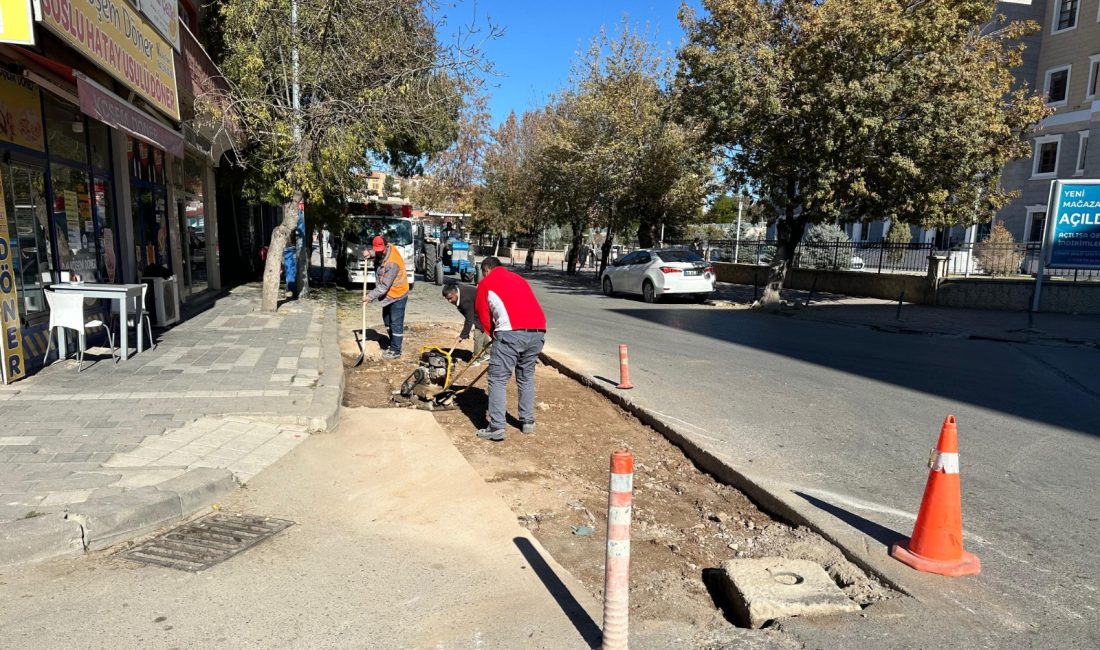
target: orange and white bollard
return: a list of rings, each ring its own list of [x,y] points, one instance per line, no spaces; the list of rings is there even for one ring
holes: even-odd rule
[[[630,530],[632,510],[633,456],[629,450],[621,449],[611,455],[607,534],[606,573],[604,597],[603,629],[602,650],[627,650],[629,637],[628,630],[630,544]]]
[[[629,379],[629,366],[627,345],[623,344],[620,344],[619,349],[620,371],[620,383],[615,387],[618,389],[632,389],[633,387]]]

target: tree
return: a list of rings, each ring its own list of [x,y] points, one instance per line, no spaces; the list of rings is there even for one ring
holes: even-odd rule
[[[844,230],[835,224],[815,224],[809,227],[804,238],[799,265],[805,268],[828,270],[846,270],[850,268],[852,259],[850,244],[850,239]]]
[[[455,126],[462,95],[477,82],[475,75],[483,68],[478,50],[465,44],[470,32],[462,32],[454,43],[445,46],[437,38],[438,23],[427,2],[420,0],[362,0],[354,3],[331,0],[296,0],[297,20],[292,22],[290,0],[223,0],[218,11],[223,30],[221,66],[230,89],[213,104],[224,108],[218,115],[243,135],[238,157],[249,165],[259,194],[283,207],[283,221],[273,230],[264,274],[262,307],[266,312],[277,309],[280,262],[287,237],[298,221],[297,207],[304,198],[325,195],[340,197],[362,190],[363,176],[354,170],[369,167],[368,152],[382,159],[402,175],[412,175],[423,155],[446,148],[455,137]]]
[[[410,198],[415,203],[428,209],[469,214],[474,211],[475,189],[480,180],[485,151],[488,143],[490,114],[488,108],[488,98],[482,94],[475,94],[466,98],[458,120],[457,135],[453,144],[442,151],[429,156],[424,168],[424,178]]]
[[[635,231],[641,245],[653,245],[661,224],[685,223],[698,215],[710,181],[710,160],[700,148],[697,130],[689,122],[679,123],[672,119],[668,61],[646,33],[633,28],[625,20],[615,36],[602,29],[584,54],[575,62],[568,89],[556,97],[540,166],[542,195],[548,218],[569,225],[573,235],[568,273],[574,273],[583,235],[591,226],[604,230],[600,268],[605,268],[615,236]]]
[[[1002,221],[994,223],[988,236],[976,246],[975,257],[979,265],[992,276],[1007,275],[1019,273],[1024,254],[1021,246],[1017,244],[1010,231],[1004,225]]]
[[[397,194],[398,187],[395,176],[389,173],[386,177],[384,184],[384,191],[387,197],[394,196]]]
[[[706,221],[713,223],[733,223],[737,221],[738,215],[738,203],[737,198],[728,194],[723,194],[715,199],[707,212]]]
[[[1008,161],[1030,154],[1024,134],[1046,114],[1042,100],[1025,87],[1014,88],[1010,70],[1021,63],[1019,38],[1035,28],[1034,23],[1005,23],[994,15],[994,0],[957,0],[949,3],[912,0],[702,0],[707,15],[698,18],[688,7],[680,11],[688,41],[679,52],[678,88],[684,115],[702,122],[705,141],[722,156],[722,173],[727,182],[748,185],[773,211],[778,244],[761,306],[777,306],[787,270],[808,224],[858,221],[886,213],[929,228],[988,221],[1012,196],[999,185],[1000,170]]]
[[[885,243],[890,245],[887,256],[891,263],[896,265],[904,258],[906,246],[910,243],[912,236],[911,229],[909,225],[897,219],[893,219],[885,238]]]
[[[499,236],[503,233],[534,233],[539,220],[540,174],[538,159],[541,155],[542,131],[547,125],[547,111],[528,111],[518,119],[514,111],[491,133],[485,152],[482,170],[483,186],[479,195],[477,224],[482,228]]]

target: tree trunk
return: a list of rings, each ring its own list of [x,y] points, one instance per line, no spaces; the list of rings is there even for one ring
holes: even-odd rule
[[[493,256],[498,258],[500,246],[501,240],[501,236],[497,235],[494,239],[494,245]]]
[[[580,228],[576,222],[572,224],[572,235],[570,252],[567,264],[567,275],[576,275],[581,249],[583,245],[583,224]]]
[[[526,271],[532,271],[534,267],[535,249],[535,241],[536,240],[532,239],[527,251],[526,256],[525,263],[524,267]]]
[[[295,191],[292,197],[282,205],[283,217],[282,222],[273,229],[263,275],[261,308],[264,313],[272,313],[277,311],[280,295],[280,274],[283,256],[287,240],[291,232],[297,227],[298,215],[298,205],[302,198],[301,191]]]
[[[607,235],[601,247],[601,257],[598,277],[602,277],[604,270],[607,268],[613,243],[613,233],[609,228]]]
[[[638,225],[637,234],[640,248],[653,248],[655,244],[654,231],[653,224],[648,223],[644,220]]]
[[[752,306],[757,309],[776,310],[781,306],[781,297],[780,292],[784,285],[787,272],[791,267],[795,254],[805,231],[808,219],[804,212],[800,212],[796,218],[793,208],[788,208],[786,216],[776,223],[777,239],[776,251],[772,261],[769,276],[760,299]]]

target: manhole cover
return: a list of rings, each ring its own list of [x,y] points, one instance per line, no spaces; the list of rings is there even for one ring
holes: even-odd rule
[[[124,554],[125,558],[144,563],[153,564],[186,571],[198,572],[217,564],[255,545],[294,524],[290,521],[252,515],[216,513],[176,528]]]

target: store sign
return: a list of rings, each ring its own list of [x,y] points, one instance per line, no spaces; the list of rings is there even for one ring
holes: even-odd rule
[[[182,136],[115,95],[95,82],[77,73],[77,86],[81,111],[95,119],[127,133],[147,144],[157,147],[178,158],[183,159],[185,152],[185,144]]]
[[[1051,193],[1051,202],[1047,213],[1053,216],[1047,221],[1048,227],[1049,256],[1047,266],[1051,268],[1100,269],[1100,180],[1086,181],[1054,181]]]
[[[14,75],[0,67],[0,140],[40,152],[45,150],[41,103],[39,92],[36,86],[22,77]]]
[[[144,18],[125,3],[118,0],[40,0],[42,23],[97,65],[102,68],[154,106],[177,121],[180,117],[172,47]]]
[[[23,45],[34,45],[34,18],[30,0],[0,0],[0,43],[7,43]]]
[[[140,11],[157,30],[173,47],[176,51],[180,51],[180,35],[178,13],[178,5],[176,0],[140,0]]]
[[[21,335],[16,282],[16,273],[15,252],[6,236],[9,230],[5,201],[0,200],[0,365],[0,376],[6,385],[23,377],[26,373],[25,358]],[[0,196],[5,195],[2,180],[0,177]]]

